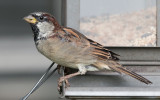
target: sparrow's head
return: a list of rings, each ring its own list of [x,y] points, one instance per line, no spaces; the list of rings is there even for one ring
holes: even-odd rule
[[[24,20],[28,22],[28,24],[29,22],[31,26],[34,34],[34,38],[36,42],[37,40],[46,38],[52,34],[54,34],[54,31],[60,29],[61,27],[53,16],[47,13],[41,12],[35,12],[28,15],[29,16],[24,17]]]

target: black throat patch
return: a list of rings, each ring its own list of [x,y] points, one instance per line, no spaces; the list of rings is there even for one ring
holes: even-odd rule
[[[34,35],[34,41],[37,42],[38,40],[39,30],[36,25],[30,24]]]

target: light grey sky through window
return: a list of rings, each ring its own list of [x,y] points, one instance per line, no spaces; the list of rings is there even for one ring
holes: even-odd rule
[[[155,6],[156,4],[156,0],[80,0],[80,16],[83,17],[95,16],[105,14],[116,14],[125,13],[133,11],[141,10],[147,8],[145,7]]]

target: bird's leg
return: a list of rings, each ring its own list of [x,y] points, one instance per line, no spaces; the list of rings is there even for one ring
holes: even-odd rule
[[[35,91],[49,78],[57,69],[56,67],[53,71],[52,70],[49,74],[49,72],[54,64],[54,62],[53,62],[46,71],[36,84],[28,94],[21,99],[21,100],[25,100]]]
[[[61,74],[61,68],[62,66],[61,65],[57,65],[58,73],[59,74]]]
[[[66,85],[66,87],[70,86],[68,80],[70,78],[81,74],[79,71],[78,72],[71,74],[61,77],[60,78],[58,81],[58,91],[60,91],[60,87],[62,86],[62,82],[65,81]]]
[[[66,84],[66,89],[69,85],[70,87],[68,80],[69,78],[79,75],[84,75],[87,71],[85,67],[86,66],[78,65],[78,67],[79,71],[75,73],[69,74],[65,76],[61,77],[60,78],[58,82],[58,90],[61,95],[63,89],[62,86],[63,80]]]

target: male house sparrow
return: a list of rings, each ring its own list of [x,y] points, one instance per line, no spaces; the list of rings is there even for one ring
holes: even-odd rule
[[[67,79],[77,75],[82,75],[89,71],[111,70],[115,71],[119,73],[124,73],[138,80],[147,84],[151,84],[152,82],[140,75],[134,72],[127,69],[121,65],[117,62],[119,60],[117,56],[119,55],[109,50],[102,45],[88,38],[76,30],[71,28],[61,26],[52,15],[42,12],[34,12],[36,13],[31,13],[31,14],[24,18],[30,24],[34,34],[34,39],[36,47],[41,54],[42,54],[52,61],[60,65],[76,69],[80,70],[79,71],[75,73],[64,76],[59,79],[59,87],[64,79],[65,80],[67,84],[68,83]]]

